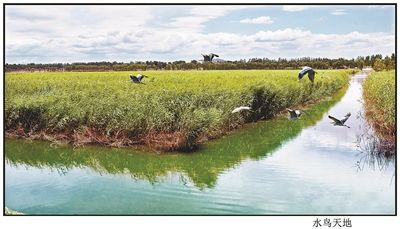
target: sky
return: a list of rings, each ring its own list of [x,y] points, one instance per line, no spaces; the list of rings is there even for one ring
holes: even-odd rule
[[[128,5],[121,6],[111,5],[104,6],[66,5],[51,6],[37,5],[7,5],[5,11],[6,63],[62,63],[104,61],[114,61],[123,62],[152,60],[165,61],[186,60],[202,60],[201,54],[215,53],[225,60],[235,60],[253,58],[295,58],[304,57],[351,58],[379,53],[385,56],[395,52],[395,7],[379,5],[335,5],[331,6],[323,5],[265,5],[242,5],[236,6],[210,5],[206,6],[184,5],[177,6],[167,5],[150,6]]]

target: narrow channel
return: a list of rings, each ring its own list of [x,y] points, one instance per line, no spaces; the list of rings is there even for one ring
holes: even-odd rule
[[[130,215],[157,214],[213,214],[372,214],[395,214],[395,166],[394,159],[375,159],[369,156],[367,135],[374,135],[363,118],[362,83],[367,74],[360,73],[353,76],[346,91],[310,108],[299,120],[291,121],[283,117],[251,124],[224,137],[206,144],[198,152],[161,154],[123,149],[113,149],[90,146],[74,149],[69,146],[59,146],[45,142],[6,139],[5,146],[6,159],[5,174],[5,205],[14,210],[28,214],[126,214]],[[331,125],[328,115],[342,117],[349,111],[352,115],[346,123],[350,128]]]

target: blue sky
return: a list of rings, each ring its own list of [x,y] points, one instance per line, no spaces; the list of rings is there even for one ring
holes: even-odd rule
[[[285,11],[279,6],[266,8],[245,9],[238,11],[233,11],[224,17],[218,18],[207,23],[207,27],[205,32],[238,32],[246,34],[253,33],[264,29],[275,30],[285,28],[301,28],[318,33],[331,33],[342,34],[354,31],[367,33],[376,32],[394,32],[394,10],[389,8],[383,8],[359,6],[341,6],[319,7],[310,8],[299,11]],[[265,25],[258,24],[246,25],[236,23],[243,18],[254,18],[259,17],[267,15],[273,19],[273,23]],[[336,13],[341,11],[340,15],[331,15]]]
[[[308,6],[304,5],[280,6],[187,6],[6,6],[6,63],[44,63],[65,62],[114,61],[160,60],[164,61],[201,59],[200,53],[218,53],[222,59],[233,60],[256,57],[279,58],[296,58],[305,56],[334,58],[339,57],[349,58],[380,53],[385,55],[393,53],[395,37],[394,30],[395,19],[394,6]]]

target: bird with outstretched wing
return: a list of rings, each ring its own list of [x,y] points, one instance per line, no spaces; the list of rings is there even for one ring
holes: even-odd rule
[[[343,119],[340,120],[332,116],[328,115],[328,118],[332,120],[334,121],[332,123],[336,126],[344,126],[350,128],[349,126],[345,125],[345,123],[351,115],[351,113],[347,113],[343,118]]]
[[[311,82],[314,82],[315,74],[316,73],[315,70],[310,67],[306,66],[305,67],[304,66],[300,72],[299,72],[298,76],[298,80],[301,80],[302,79],[304,75],[308,74],[308,77]]]

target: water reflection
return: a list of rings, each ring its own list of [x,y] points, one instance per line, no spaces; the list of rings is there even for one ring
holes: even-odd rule
[[[386,214],[395,214],[395,188],[391,180],[394,176],[394,160],[374,158],[375,154],[362,153],[362,147],[371,143],[370,139],[364,138],[366,144],[356,141],[365,137],[365,121],[360,114],[362,110],[361,91],[361,82],[363,77],[356,76],[351,80],[348,90],[309,109],[299,120],[291,121],[284,117],[268,121],[250,124],[243,128],[218,140],[206,144],[198,152],[160,154],[148,152],[87,146],[75,149],[68,146],[56,146],[45,142],[16,140],[7,139],[5,143],[6,162],[5,201],[8,207],[29,214],[199,214],[344,214],[349,213]],[[331,125],[327,114],[341,116],[348,112],[355,114],[347,122],[351,129]],[[370,165],[372,160],[379,169],[375,169]]]
[[[384,170],[388,168],[394,167],[395,161],[395,152],[392,152],[391,147],[386,147],[384,143],[381,142],[382,140],[374,134],[374,130],[371,125],[366,122],[365,121],[362,128],[364,129],[363,133],[357,136],[357,147],[360,153],[360,158],[357,162],[357,166],[359,170],[363,170],[366,166],[370,168],[375,169]],[[359,116],[360,119],[364,119],[363,112]],[[393,170],[393,176],[395,174]]]
[[[336,103],[344,93],[344,89],[329,100],[323,102],[307,110],[307,114],[297,121],[291,121],[284,117],[260,123],[249,124],[244,128],[220,139],[205,145],[198,151],[193,153],[177,153],[159,154],[122,149],[116,149],[88,146],[74,149],[68,146],[58,146],[38,141],[31,142],[7,139],[5,145],[7,162],[12,165],[22,164],[39,168],[50,168],[55,170],[61,175],[67,173],[69,169],[76,167],[89,167],[99,173],[122,174],[128,174],[135,179],[145,179],[154,184],[169,172],[179,172],[185,174],[198,188],[202,189],[206,187],[211,188],[215,186],[218,176],[226,170],[234,167],[247,159],[261,159],[273,152],[285,142],[299,134],[303,128],[314,125],[332,105]]]
[[[365,116],[364,107],[364,101],[362,96],[359,96],[360,98],[356,100],[361,107],[357,113],[356,117],[359,123],[358,128],[359,130],[356,135],[357,140],[356,143],[357,149],[360,153],[359,154],[359,159],[356,163],[356,167],[360,170],[362,170],[366,167],[373,169],[383,170],[394,167],[395,158],[395,154],[390,147],[385,147],[385,145],[379,137],[375,133],[374,129],[367,120]],[[353,80],[357,82],[361,86],[363,82],[367,76],[367,72],[357,77],[353,77]],[[393,177],[395,173],[393,170]],[[362,91],[362,88],[359,89]]]

